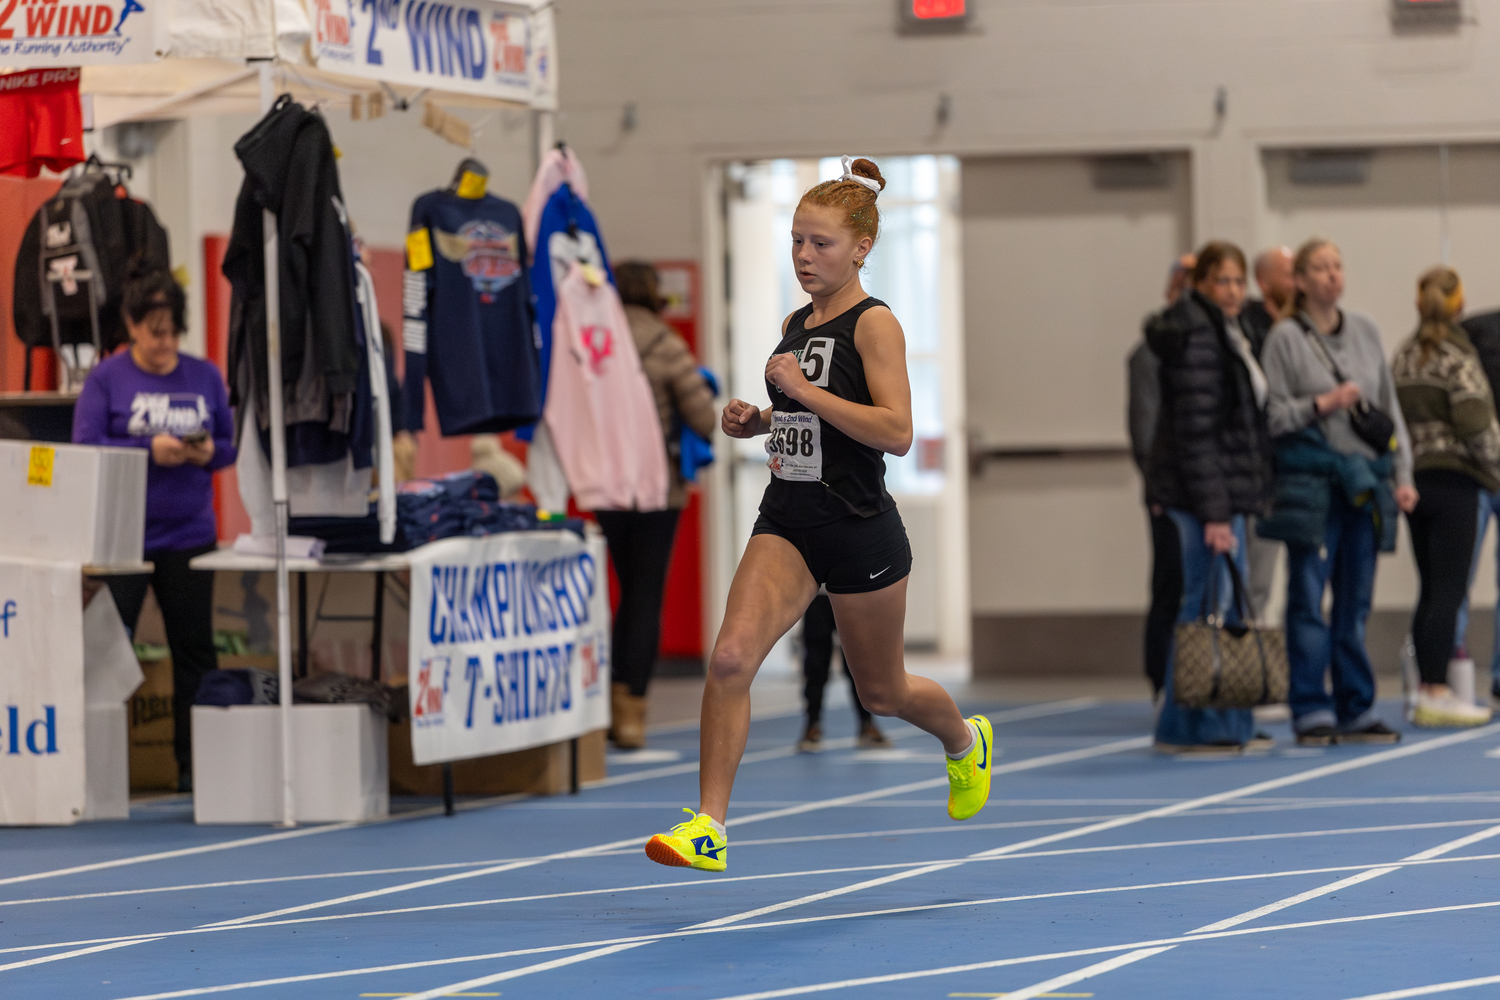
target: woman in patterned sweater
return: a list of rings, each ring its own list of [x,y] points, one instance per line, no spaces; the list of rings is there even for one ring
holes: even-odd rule
[[[1430,727],[1472,726],[1489,722],[1491,711],[1456,696],[1447,684],[1448,663],[1453,644],[1457,612],[1467,590],[1475,541],[1479,490],[1500,491],[1500,430],[1490,387],[1472,343],[1455,321],[1464,306],[1462,283],[1454,270],[1438,266],[1424,273],[1418,283],[1417,307],[1421,321],[1417,332],[1399,349],[1392,362],[1393,379],[1412,443],[1415,483],[1421,500],[1407,516],[1422,587],[1411,630],[1422,681],[1411,719],[1416,725]]]

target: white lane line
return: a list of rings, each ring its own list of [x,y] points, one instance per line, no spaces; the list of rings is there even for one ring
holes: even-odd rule
[[[1387,751],[1380,752],[1209,795],[1187,800],[1011,844],[970,855],[972,859],[993,858],[1017,854],[1041,846],[1190,811],[1200,806],[1216,804],[1353,770],[1453,745],[1500,732],[1500,723],[1428,740]],[[772,912],[812,903],[889,881],[877,879],[871,881],[811,894],[720,918],[717,923],[729,924]],[[924,871],[938,871],[951,866],[934,866]],[[1005,771],[1007,767],[994,767],[991,775]],[[906,873],[901,877],[912,877],[915,873]]]
[[[668,765],[635,772],[617,775],[594,781],[583,783],[586,789],[604,788],[682,774],[695,773],[700,769],[697,759],[683,763]],[[742,756],[740,764],[744,765],[797,756],[800,752],[792,745],[747,753]],[[824,741],[822,750],[827,751],[853,748],[857,742],[855,736]]]
[[[686,938],[701,935],[731,933],[940,908],[979,905],[965,902],[739,924],[732,926],[535,947],[504,952],[446,958],[203,987],[128,998],[122,1000],[164,1000],[254,988],[369,974],[500,959],[516,956]],[[1486,902],[1326,919],[1289,924],[1234,929],[1210,934],[1192,935],[1013,958],[864,980],[798,987],[761,994],[745,995],[719,1000],[757,1000],[881,982],[1058,959],[1098,955],[1211,940],[1343,924],[1500,907],[1500,901]],[[1451,859],[1466,862],[1478,858]]]
[[[148,943],[159,939],[155,938],[144,938],[99,945],[32,959],[0,965],[0,972],[9,971],[87,955],[133,945]]]
[[[993,713],[986,713],[992,725],[1081,711],[1103,704],[1103,699],[1091,697],[1081,697],[1050,702],[1046,702]],[[698,728],[700,723],[696,720],[647,727],[648,734],[656,735],[690,731]],[[752,722],[756,722],[787,718],[801,717],[803,713],[799,710],[780,712],[764,715],[752,715]]]
[[[15,884],[55,877],[98,871],[156,861],[204,854],[283,841],[290,839],[340,831],[358,825],[351,823],[314,827],[308,827],[162,852],[134,856],[5,878],[0,878],[0,886]]]
[[[1139,949],[1063,975],[1055,977],[1022,989],[1005,993],[1009,1000],[1031,1000],[1042,995],[1170,950],[1172,946],[1164,947]]]
[[[945,776],[817,802],[811,802],[740,818],[730,817],[725,826],[742,826],[747,824],[885,797],[928,788],[945,787],[948,782]],[[1114,741],[1075,750],[1037,756],[994,767],[991,774],[1015,773],[1148,747],[1152,742],[1149,736]]]
[[[843,887],[802,896],[794,899],[733,914],[704,923],[691,925],[692,928],[716,927],[751,919],[770,913],[953,867],[961,861],[933,865]],[[1151,741],[1143,737],[1113,742],[1094,747],[1037,757],[991,768],[992,777],[997,774],[1029,770],[1058,763],[1070,762],[1143,747]],[[800,806],[762,814],[754,819],[765,819],[794,814],[805,808]],[[946,776],[917,783],[921,788],[948,784]],[[725,826],[735,825],[733,820]]]
[[[1311,900],[1324,898],[1334,893],[1399,870],[1400,865],[1373,868],[1319,887],[1296,894],[1201,927],[1189,932],[1194,935],[1222,931]],[[1429,861],[1451,852],[1500,834],[1500,824],[1408,856],[1407,861]]]
[[[1387,867],[1367,870],[1339,880],[1283,899],[1204,926],[1187,932],[1191,934],[1207,933],[1227,929],[1310,900],[1324,897],[1344,888],[1356,885],[1400,869],[1394,867]]]
[[[387,916],[581,896],[685,887],[719,885],[723,883],[942,866],[947,867],[989,861],[1019,860],[1138,849],[1271,840],[1298,839],[1313,836],[1393,832],[1495,823],[1494,818],[1320,831],[1296,831],[1279,834],[1245,835],[1239,837],[1102,846],[1015,854],[994,858],[964,858],[909,862],[899,862],[663,883],[652,883],[587,890],[431,904],[408,907],[226,925],[209,925],[189,929],[1,948],[3,954],[124,941],[192,935],[230,930],[277,927],[308,923]],[[897,908],[879,913],[897,913],[1095,893],[1299,875],[1326,874],[1389,866],[1395,861],[1379,865],[1361,864],[1110,888],[1077,890],[1031,896],[1002,897],[924,906]],[[1500,854],[1486,854],[1442,861],[1477,861],[1500,860]],[[1399,863],[1406,865],[1438,862],[1407,860]]]
[[[690,925],[684,929],[689,930],[718,927],[754,918],[810,902],[822,900],[922,875],[955,867],[962,862],[930,865],[892,874],[831,890],[780,903],[769,905],[700,923]]]
[[[1500,732],[1500,724],[1494,724],[1404,745],[1393,749],[1370,754],[1217,793],[1058,833],[981,852],[979,856],[998,856],[1158,818],[1175,815],[1205,806],[1231,801],[1340,774],[1495,735]]]
[[[1212,932],[1226,929],[1299,904],[1303,902],[1329,895],[1342,889],[1400,870],[1401,864],[1374,868],[1314,889],[1288,897],[1197,929],[1188,933]],[[1432,860],[1468,846],[1500,835],[1500,824],[1488,828],[1425,850],[1401,859],[1406,862]]]
[[[1405,1000],[1409,998],[1456,991],[1480,986],[1500,984],[1500,975],[1436,984],[1393,991],[1353,998],[1350,1000]]]
[[[1334,925],[1500,907],[1500,900],[1481,903],[1467,904],[1337,918],[1261,927],[1241,928],[1210,934],[1161,939],[1035,955],[858,979],[813,984],[719,998],[714,1000],[768,1000],[875,984],[1054,960],[1187,944],[1193,942],[1306,929]],[[729,932],[777,925],[782,921],[769,924],[740,925],[725,930]],[[1376,1000],[1373,996],[1355,1000]]]
[[[479,987],[554,969],[640,947],[650,942],[616,945],[602,948],[576,955],[540,963],[522,968],[454,983],[410,995],[408,1000],[430,1000]]]
[[[640,836],[525,860],[397,885],[213,923],[205,926],[225,926],[263,921],[306,911],[340,905],[430,886],[481,877],[554,861],[586,857],[600,852],[644,844],[650,836]],[[731,817],[726,825],[738,827],[752,823],[836,807],[853,802],[903,793],[921,787],[933,787],[935,783],[947,784],[945,776],[938,779],[892,786],[856,794],[738,817]],[[995,774],[1027,770],[1143,747],[1150,743],[1149,736],[1112,742],[1078,750],[1035,757],[994,768]]]

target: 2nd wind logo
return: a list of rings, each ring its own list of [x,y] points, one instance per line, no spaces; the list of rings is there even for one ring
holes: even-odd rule
[[[137,0],[109,0],[91,3],[68,3],[57,0],[0,0],[0,55],[120,55],[132,38],[133,31],[142,27],[137,15],[146,15],[147,7]],[[127,35],[127,21],[133,30]]]

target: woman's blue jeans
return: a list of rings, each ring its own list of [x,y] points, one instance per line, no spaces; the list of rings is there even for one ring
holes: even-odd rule
[[[1320,725],[1347,731],[1361,728],[1374,721],[1375,680],[1365,645],[1366,624],[1371,608],[1378,550],[1372,514],[1353,506],[1335,489],[1329,513],[1323,548],[1288,545],[1289,571],[1286,632],[1290,670],[1289,703],[1295,732],[1302,733]],[[1330,586],[1332,591],[1331,620],[1325,620],[1322,609],[1324,591]],[[1332,694],[1327,689],[1326,679],[1331,672]]]
[[[1162,744],[1185,746],[1230,742],[1244,744],[1254,735],[1253,711],[1247,709],[1218,710],[1182,708],[1175,703],[1174,680],[1175,648],[1169,658],[1163,704],[1157,722],[1155,741]],[[1212,571],[1218,575],[1216,612],[1233,622],[1241,617],[1234,605],[1232,585],[1226,562],[1215,558],[1204,542],[1204,523],[1183,510],[1169,509],[1167,513],[1177,526],[1181,543],[1183,575],[1183,596],[1178,617],[1178,624],[1195,621],[1200,614]],[[1245,519],[1237,515],[1231,523],[1238,544],[1233,555],[1243,578],[1247,573]]]

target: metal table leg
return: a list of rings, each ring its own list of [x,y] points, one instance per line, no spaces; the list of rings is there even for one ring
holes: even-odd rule
[[[571,740],[570,781],[570,793],[575,795],[579,793],[580,787],[579,773],[580,753],[580,739],[574,736]]]
[[[451,763],[444,762],[442,766],[442,778],[444,811],[446,816],[453,816],[455,812],[454,783]]]
[[[297,573],[298,585],[298,676],[303,679],[308,676],[309,652],[308,647],[307,620],[307,572]]]
[[[385,571],[376,571],[374,575],[375,585],[374,602],[372,618],[373,626],[371,679],[378,682],[381,676],[383,628],[383,610],[385,587]]]

